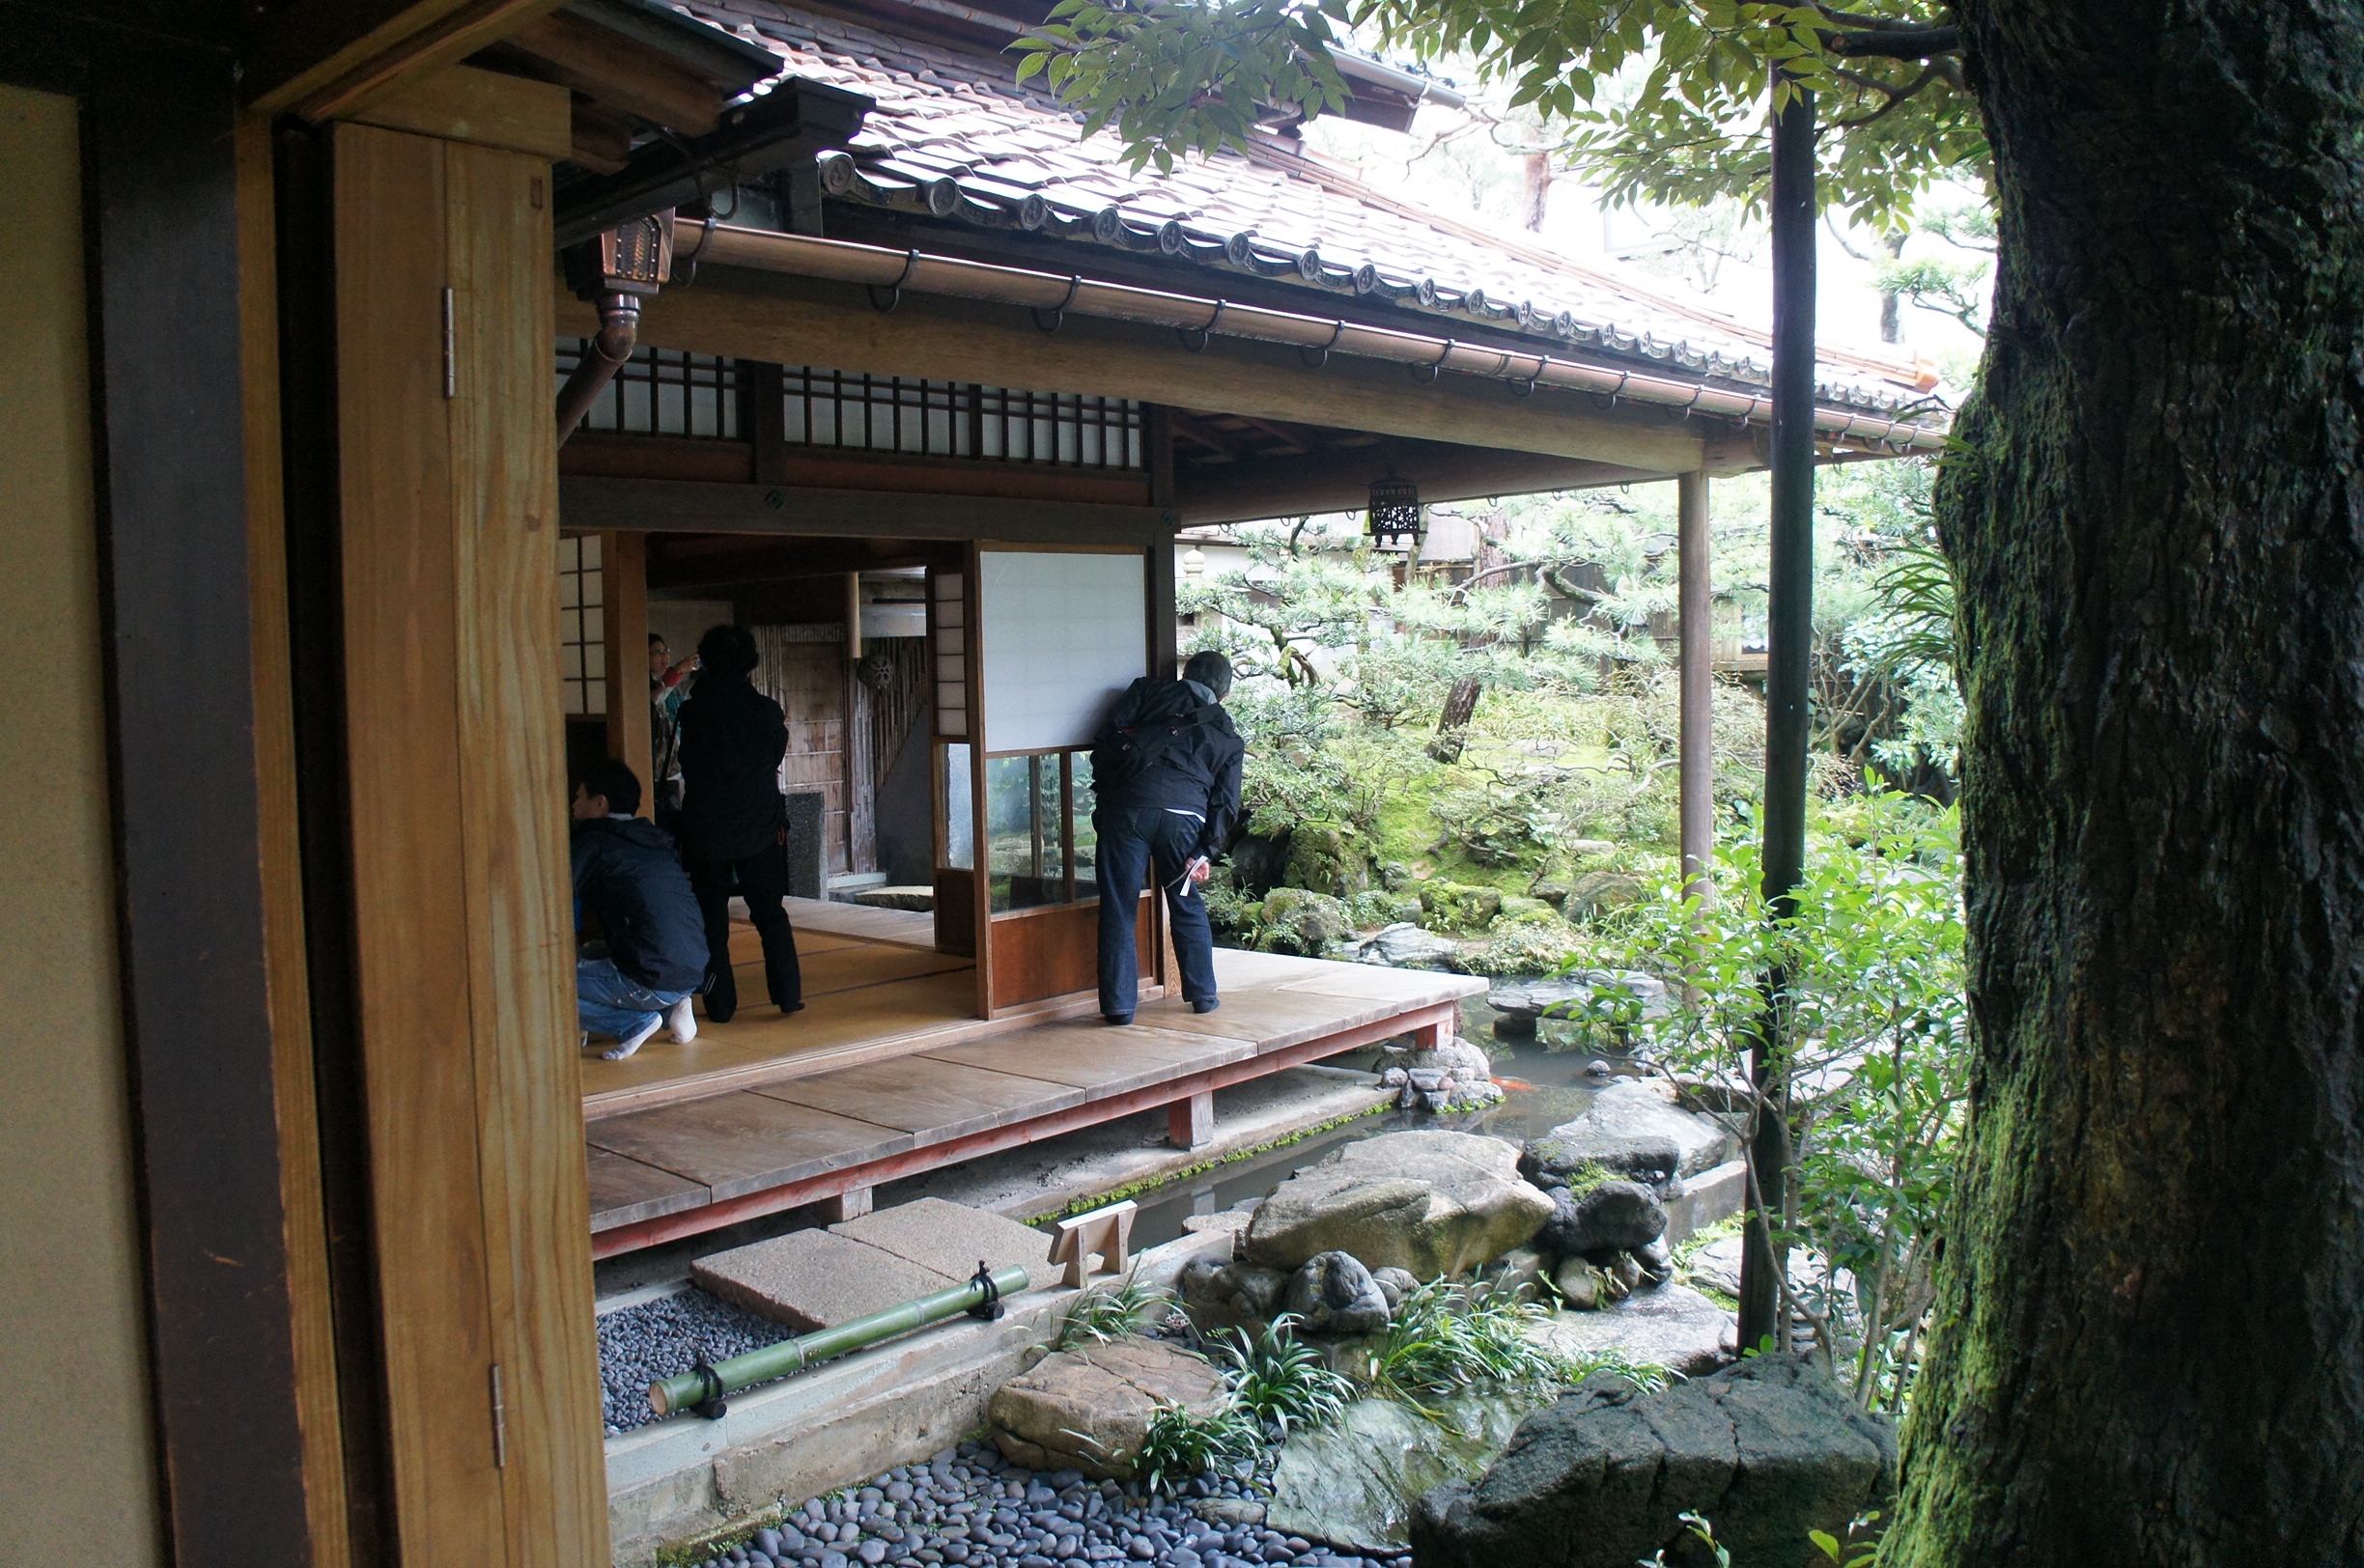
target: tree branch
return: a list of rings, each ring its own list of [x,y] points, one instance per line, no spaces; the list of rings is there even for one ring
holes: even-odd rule
[[[1959,30],[1953,26],[1936,26],[1904,31],[1881,31],[1839,33],[1826,36],[1825,45],[1832,53],[1845,57],[1873,57],[1921,60],[1933,56],[1957,53],[1961,47]]]

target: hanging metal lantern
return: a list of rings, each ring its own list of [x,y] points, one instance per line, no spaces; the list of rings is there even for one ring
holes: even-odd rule
[[[1385,477],[1372,481],[1367,509],[1367,531],[1377,547],[1385,549],[1402,548],[1416,550],[1423,530],[1423,512],[1416,483],[1398,476],[1391,466]]]

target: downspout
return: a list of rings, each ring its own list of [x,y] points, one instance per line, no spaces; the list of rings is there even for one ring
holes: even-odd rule
[[[581,422],[591,406],[633,352],[641,307],[639,294],[615,293],[601,294],[596,301],[602,328],[590,341],[590,352],[581,358],[558,393],[556,407],[557,444],[563,446]]]

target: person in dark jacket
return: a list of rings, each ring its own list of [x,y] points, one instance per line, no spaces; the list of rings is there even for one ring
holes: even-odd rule
[[[679,758],[685,785],[679,826],[682,855],[704,918],[710,960],[705,1010],[711,1022],[727,1022],[736,1014],[738,998],[729,951],[729,899],[735,889],[744,898],[761,941],[771,1000],[785,1014],[802,1010],[801,977],[793,932],[783,903],[788,891],[784,800],[777,782],[788,738],[780,705],[754,688],[749,678],[758,660],[754,639],[745,629],[726,625],[712,628],[698,643],[699,676],[691,695],[681,706]]]
[[[1210,1013],[1220,1006],[1213,968],[1211,929],[1200,884],[1208,878],[1213,858],[1225,852],[1239,810],[1244,746],[1221,703],[1233,683],[1230,665],[1221,654],[1194,654],[1179,681],[1140,677],[1120,696],[1097,733],[1092,755],[1099,903],[1098,975],[1102,1015],[1112,1025],[1132,1022],[1139,992],[1135,918],[1144,875],[1154,876],[1165,891],[1184,995],[1195,1013]]]
[[[586,1044],[591,1034],[612,1035],[618,1044],[602,1053],[609,1061],[629,1057],[669,1019],[676,1042],[688,1043],[697,1032],[690,1001],[707,967],[708,944],[697,906],[670,836],[636,813],[642,787],[629,765],[604,758],[578,781],[573,805],[572,874],[578,912],[596,917],[604,935],[605,954],[577,960],[578,1019]]]

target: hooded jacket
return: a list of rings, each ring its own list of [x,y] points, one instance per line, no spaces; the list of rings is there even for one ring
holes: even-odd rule
[[[678,824],[684,859],[693,862],[733,861],[751,857],[776,843],[786,817],[777,775],[788,743],[784,714],[779,703],[756,690],[746,677],[729,677],[711,670],[702,674],[680,711],[679,761],[686,787]]]
[[[575,824],[571,841],[575,897],[597,918],[605,936],[609,957],[625,976],[655,992],[684,992],[697,989],[706,974],[708,952],[703,918],[670,836],[645,819],[609,816]]]
[[[1240,809],[1244,746],[1226,711],[1204,694],[1206,689],[1188,682],[1143,677],[1136,680],[1114,704],[1096,736],[1092,753],[1093,784],[1098,806],[1115,809],[1147,808],[1189,811],[1204,818],[1196,853],[1212,857],[1226,852]]]

